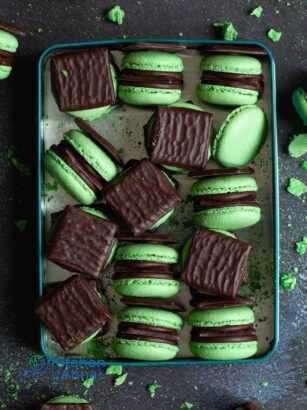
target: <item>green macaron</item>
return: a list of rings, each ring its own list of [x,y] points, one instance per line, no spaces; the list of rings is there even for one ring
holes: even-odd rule
[[[194,201],[194,220],[197,225],[211,229],[231,230],[249,227],[257,223],[261,217],[261,210],[256,198],[256,194],[258,187],[256,180],[251,175],[245,174],[228,174],[223,169],[220,173],[218,169],[216,176],[201,179],[193,184],[191,190],[191,194]]]
[[[183,86],[183,76],[182,78],[183,64],[182,59],[178,56],[174,54],[161,51],[144,50],[146,51],[136,51],[128,53],[123,57],[122,64],[122,71],[118,78],[118,96],[120,100],[129,104],[138,105],[168,105],[174,103],[180,99]]]
[[[235,303],[230,302],[230,306],[216,307],[205,309],[193,309],[189,314],[187,319],[190,326],[192,326],[191,338],[189,345],[192,354],[197,357],[207,360],[234,360],[247,358],[257,354],[257,337],[253,325],[255,320],[253,311],[250,306],[236,306]]]
[[[0,50],[3,50],[9,57],[9,55],[13,55],[17,50],[18,46],[18,41],[14,35],[4,30],[0,29]],[[12,66],[8,59],[8,61],[4,64],[0,64],[0,80],[5,79],[9,76],[12,70]]]
[[[99,194],[105,184],[113,179],[117,174],[117,168],[114,162],[96,142],[82,132],[77,130],[71,130],[63,134],[63,139],[58,146],[52,145],[46,152],[44,156],[44,166],[47,171],[59,184],[62,188],[78,202],[85,205],[89,205],[96,201]]]
[[[54,404],[63,404],[67,405],[82,404],[88,404],[90,403],[86,400],[85,399],[70,395],[61,395],[49,400],[47,403]],[[67,409],[71,408],[69,407],[71,406],[67,406]],[[73,406],[70,407],[73,408]]]
[[[307,93],[302,87],[297,88],[292,94],[292,101],[295,108],[298,114],[301,118],[303,121],[304,125],[307,125]]]
[[[180,291],[180,282],[174,278],[173,271],[173,266],[178,263],[179,257],[177,250],[170,246],[162,244],[152,243],[133,243],[124,245],[118,247],[115,256],[116,263],[114,267],[113,284],[117,293],[124,296],[141,297],[151,298],[152,297],[157,297],[165,299],[175,296]]]
[[[178,344],[179,335],[178,333],[182,326],[183,322],[182,318],[177,314],[168,310],[142,307],[126,307],[119,311],[118,316],[119,325],[116,336],[112,342],[112,347],[118,357],[147,361],[164,361],[173,359],[179,351]]]
[[[261,108],[256,105],[245,105],[234,110],[226,117],[221,126],[213,141],[212,150],[212,156],[218,163],[224,167],[242,167],[250,163],[259,152],[265,140],[268,129],[268,122],[266,114]]]
[[[197,85],[196,94],[201,100],[208,103],[222,105],[239,105],[254,104],[257,102],[258,96],[262,91],[262,85],[263,81],[261,64],[259,60],[251,56],[222,54],[223,55],[208,55],[203,58],[201,62],[201,68],[203,72],[201,83]]]

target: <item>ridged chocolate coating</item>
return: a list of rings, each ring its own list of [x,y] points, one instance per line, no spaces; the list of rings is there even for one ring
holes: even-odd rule
[[[42,297],[35,307],[35,312],[61,345],[64,351],[70,351],[90,336],[96,331],[105,326],[111,316],[110,313],[90,284],[84,279],[77,274],[64,281],[59,287]]]
[[[116,103],[116,98],[114,92],[110,66],[110,54],[108,48],[87,48],[64,52],[52,56],[50,65],[51,73],[51,82],[53,91],[60,111],[72,111],[88,109],[111,105]]]
[[[135,235],[140,234],[149,229],[162,217],[174,208],[180,201],[180,197],[165,175],[154,165],[146,158],[137,162],[125,171],[114,181],[109,184],[102,194],[109,205],[118,216]]]
[[[84,274],[94,278],[98,278],[107,261],[115,241],[115,237],[117,230],[117,225],[111,222],[91,214],[69,204],[64,211],[52,237],[47,257],[51,261],[73,272]]]
[[[236,295],[242,283],[251,250],[251,245],[234,238],[209,230],[198,228],[195,233],[191,245],[187,261],[181,276],[182,281],[192,288],[221,297],[227,297],[234,298]]]
[[[83,403],[85,404],[80,403],[76,404],[62,404],[50,403],[46,403],[41,405],[38,407],[38,410],[95,410],[95,408],[94,406],[95,405]]]
[[[208,149],[210,141],[213,115],[210,113],[191,109],[175,107],[158,107],[155,112],[153,129],[151,137],[150,158],[153,163],[175,166],[187,169],[196,169],[205,167],[208,159]]]

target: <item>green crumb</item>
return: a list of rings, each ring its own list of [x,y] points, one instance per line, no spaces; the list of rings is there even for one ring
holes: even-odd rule
[[[11,162],[19,172],[26,176],[30,176],[31,174],[30,166],[22,159],[15,153],[13,148],[8,148],[6,151],[6,156]]]
[[[90,378],[85,379],[82,383],[83,386],[87,389],[88,389],[93,386],[94,382],[94,378],[90,377]]]
[[[55,182],[54,184],[48,183],[43,183],[42,186],[42,190],[45,191],[57,191],[58,187],[58,186]]]
[[[105,372],[106,375],[118,375],[118,376],[122,374],[122,366],[117,365],[113,365],[108,367],[107,368]]]
[[[15,220],[14,222],[16,226],[20,231],[24,231],[26,228],[28,224],[28,220],[26,219],[18,219],[20,220]]]
[[[268,381],[264,380],[261,380],[260,382],[260,386],[263,387],[267,387],[269,385]]]
[[[114,383],[115,386],[119,386],[123,384],[125,381],[128,375],[128,373],[123,373],[123,374],[115,378]]]
[[[288,148],[289,155],[292,157],[297,158],[307,153],[307,134],[296,134],[298,135],[293,135],[293,136],[289,145]]]
[[[238,33],[232,23],[233,22],[227,21],[223,23],[215,23],[212,25],[222,31],[221,32],[221,33],[224,40],[235,40],[238,35]]]
[[[300,168],[304,169],[302,170],[307,170],[307,161],[304,161],[300,163]]]
[[[297,273],[299,269],[297,268],[299,267],[293,267],[293,271]]]
[[[183,35],[182,31],[181,33],[180,31],[178,34],[179,37],[182,37]]]
[[[67,70],[63,69],[60,70],[62,75],[66,78],[69,76],[69,72]]]
[[[298,197],[307,192],[307,187],[305,183],[296,178],[290,178],[289,181],[287,188],[288,192],[295,196],[299,196]]]
[[[280,278],[280,283],[283,289],[287,291],[291,291],[295,288],[297,280],[295,276],[292,274],[288,274],[284,273],[286,274],[282,274]]]
[[[274,30],[275,29],[270,29],[267,34],[268,38],[273,42],[278,42],[280,40],[282,33]]]
[[[301,255],[304,255],[306,253],[307,247],[307,237],[303,237],[302,241],[296,242],[296,248],[295,248],[297,253]]]
[[[149,391],[150,397],[154,398],[153,397],[155,396],[156,392],[157,389],[161,387],[162,387],[162,386],[158,384],[156,382],[149,384],[147,387],[148,393]]]
[[[37,30],[38,33],[40,33],[44,31],[40,26]]]
[[[124,9],[123,11],[119,5],[116,5],[113,7],[107,12],[106,17],[108,20],[116,24],[121,25],[123,22],[125,14]]]
[[[195,406],[191,403],[186,401],[182,403],[180,407],[182,409],[191,409]]]
[[[257,6],[257,7],[253,9],[250,13],[251,16],[256,16],[254,17],[260,18],[263,12],[263,8],[261,6]]]

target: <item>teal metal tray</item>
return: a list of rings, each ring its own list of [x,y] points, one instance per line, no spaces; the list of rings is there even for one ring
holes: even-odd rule
[[[262,219],[257,225],[237,232],[239,238],[252,244],[253,250],[249,266],[249,284],[244,293],[254,299],[255,324],[259,342],[256,356],[246,359],[226,361],[217,361],[201,360],[192,356],[188,348],[190,329],[186,321],[182,329],[179,346],[181,350],[175,360],[164,362],[138,362],[115,357],[110,347],[110,342],[117,329],[116,313],[122,306],[118,296],[114,293],[112,285],[112,266],[105,271],[101,277],[101,284],[113,315],[109,331],[104,335],[81,345],[67,355],[46,328],[41,324],[40,341],[43,352],[53,357],[78,357],[103,359],[107,365],[113,364],[132,365],[164,365],[230,363],[244,363],[261,362],[271,356],[277,347],[279,328],[278,287],[279,237],[278,184],[275,66],[273,57],[269,49],[261,43],[234,41],[231,45],[253,45],[261,47],[267,54],[261,58],[265,87],[265,91],[258,101],[258,105],[264,109],[269,119],[269,129],[266,141],[260,152],[250,165],[256,170],[255,174],[259,187],[257,195],[262,211]],[[57,44],[47,49],[40,57],[38,67],[38,161],[39,165],[38,180],[38,226],[39,248],[38,273],[39,295],[43,295],[45,286],[68,278],[72,273],[67,271],[48,261],[45,257],[45,245],[50,226],[50,214],[61,209],[66,205],[76,203],[61,188],[56,191],[43,191],[43,184],[55,182],[44,170],[42,164],[42,156],[51,144],[59,142],[64,131],[75,127],[73,118],[59,111],[51,91],[49,62],[52,55],[58,51],[82,47],[103,46],[109,48],[118,67],[123,54],[121,50],[123,46],[137,42],[172,42],[185,45],[186,49],[178,53],[182,58],[185,66],[184,75],[185,88],[182,94],[182,101],[192,100],[195,104],[214,114],[214,128],[218,129],[222,121],[233,108],[204,105],[196,96],[195,89],[201,75],[199,46],[211,44],[229,44],[225,41],[153,39],[126,39],[121,41],[111,40],[81,43]],[[131,158],[143,158],[146,154],[143,139],[143,126],[152,114],[152,107],[136,107],[120,104],[104,117],[90,124],[120,150],[125,161]],[[177,209],[170,221],[161,229],[172,234],[181,242],[191,232],[192,208],[184,200]],[[182,283],[182,289],[176,300],[184,305],[187,310],[183,315],[184,320],[189,312],[190,293],[187,287]],[[176,177],[180,184],[179,192],[182,199],[186,198],[193,180],[188,180],[183,175]],[[211,159],[208,167],[218,167]]]

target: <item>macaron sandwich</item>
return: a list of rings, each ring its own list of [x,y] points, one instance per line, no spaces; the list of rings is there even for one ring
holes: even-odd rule
[[[193,308],[190,312],[187,319],[190,326],[192,326],[191,335],[191,339],[189,344],[191,352],[197,357],[208,360],[233,360],[246,358],[255,355],[257,351],[257,336],[254,327],[255,316],[251,307],[253,301],[248,298],[227,299],[209,298],[204,297],[203,299],[192,300],[191,304]]]
[[[170,298],[176,295],[180,289],[180,282],[174,278],[173,268],[179,261],[179,253],[168,243],[173,239],[164,236],[154,235],[143,237],[136,243],[133,237],[128,237],[125,239],[132,242],[118,246],[115,256],[113,283],[115,291],[119,294],[125,296],[148,298],[153,298],[158,297],[162,299]]]
[[[118,172],[118,163],[122,164],[120,157],[114,147],[85,122],[81,119],[77,119],[76,123],[81,127],[81,130],[76,129],[72,129],[64,133],[63,138],[59,144],[54,144],[50,146],[44,155],[44,166],[47,171],[59,184],[64,190],[78,202],[85,205],[90,205],[95,202],[108,182],[115,178]]]
[[[181,57],[168,51],[174,49],[175,45],[171,44],[168,48],[166,43],[161,45],[153,43],[145,47],[137,44],[129,48],[122,60],[121,67],[121,71],[118,78],[118,96],[120,100],[126,103],[134,105],[169,105],[179,100],[181,96],[181,92],[183,88],[183,63]],[[181,45],[177,49],[182,50]]]
[[[256,194],[258,187],[256,180],[251,175],[254,171],[251,167],[244,168],[210,169],[192,173],[191,175],[200,177],[192,186],[191,193],[194,204],[194,220],[197,225],[208,228],[215,229],[229,230],[245,228],[254,225],[260,220],[261,214],[261,210],[259,204],[256,199]]]
[[[4,22],[0,22],[0,80],[6,79],[10,74],[12,70],[12,67],[14,63],[15,57],[19,44],[16,35],[21,36],[25,36],[25,32],[20,28],[14,25]]]
[[[256,103],[259,95],[263,92],[263,80],[261,63],[256,57],[245,55],[221,54],[211,54],[209,53],[202,58],[201,65],[202,72],[201,83],[197,86],[196,93],[200,100],[207,103],[230,106],[237,106]]]

